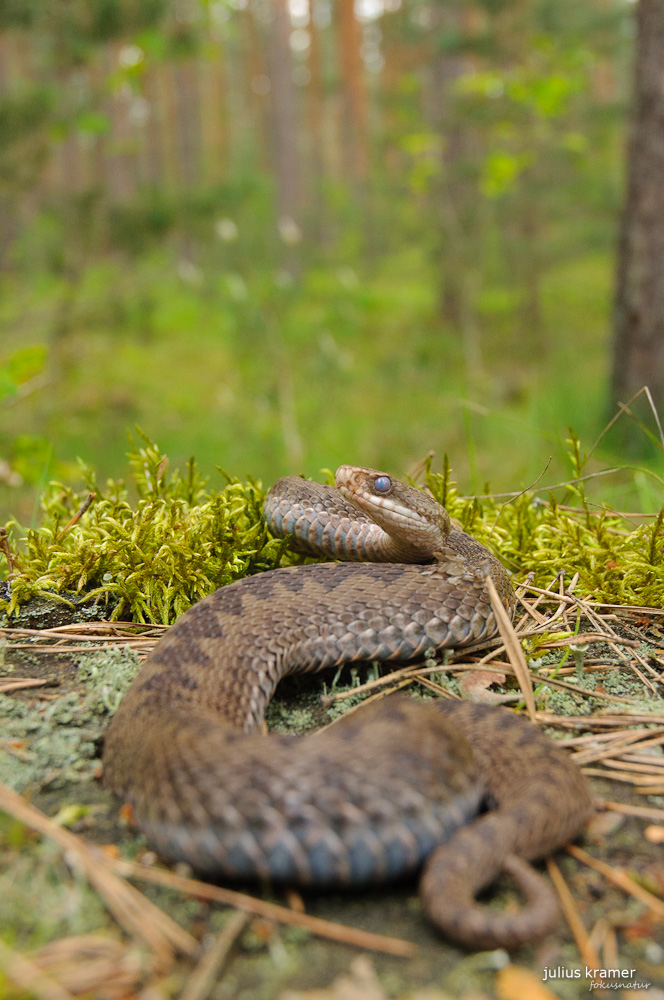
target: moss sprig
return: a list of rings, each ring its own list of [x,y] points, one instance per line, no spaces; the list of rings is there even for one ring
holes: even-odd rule
[[[42,522],[39,528],[28,530],[20,540],[25,570],[11,574],[10,599],[0,604],[9,615],[32,596],[85,595],[86,599],[108,601],[112,606],[111,619],[127,617],[137,621],[168,624],[206,594],[245,575],[269,569],[298,558],[287,554],[285,542],[271,538],[261,516],[264,493],[260,482],[231,479],[220,491],[209,491],[191,459],[184,476],[166,473],[167,459],[151,441],[144,447],[133,446],[130,455],[131,481],[139,500],[132,505],[129,490],[122,482],[111,481],[101,488],[90,469],[84,470],[87,485],[96,492],[96,498],[80,521],[63,533],[62,528],[80,507],[84,495],[59,482],[51,483],[42,500]],[[18,525],[11,521],[7,527],[12,537],[18,533]]]
[[[0,605],[10,616],[31,597],[44,595],[63,602],[77,596],[109,603],[109,618],[168,624],[212,590],[247,575],[302,560],[288,551],[287,543],[271,537],[262,519],[263,486],[250,478],[244,483],[220,470],[227,484],[216,491],[199,473],[192,457],[183,474],[168,471],[168,458],[140,431],[138,443],[131,441],[129,486],[119,480],[100,485],[92,468],[81,468],[86,491],[78,492],[59,482],[51,483],[41,501],[41,526],[23,532],[14,521],[7,525],[12,550],[21,549],[11,573],[7,558],[0,549],[0,574],[10,579],[10,595]],[[652,523],[627,531],[623,516],[588,501],[581,476],[586,461],[576,437],[570,436],[570,461],[574,475],[568,486],[565,506],[551,492],[546,498],[527,491],[506,502],[490,495],[469,498],[461,496],[445,456],[442,473],[432,472],[430,459],[426,467],[426,486],[463,528],[491,548],[518,579],[532,573],[535,585],[545,587],[561,572],[569,579],[578,572],[577,595],[602,602],[656,606],[664,604],[664,506]]]
[[[440,502],[445,495],[448,513],[467,531],[494,551],[518,579],[532,573],[535,586],[548,587],[557,574],[563,573],[568,579],[579,573],[575,594],[601,602],[661,607],[664,600],[664,506],[652,523],[626,531],[624,517],[608,508],[598,507],[587,499],[582,482],[572,482],[567,486],[568,496],[577,506],[562,506],[551,492],[545,500],[527,490],[509,503],[491,496],[462,498],[447,471],[441,476],[428,468],[425,485]],[[581,477],[584,461],[578,440],[572,435],[570,442],[570,459],[575,480]]]

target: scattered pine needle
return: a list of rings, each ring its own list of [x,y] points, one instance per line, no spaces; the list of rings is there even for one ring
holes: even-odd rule
[[[12,949],[0,939],[0,967],[9,980],[14,983],[40,1000],[75,1000],[74,996],[53,978],[43,972],[29,959],[20,953]]]
[[[611,882],[628,893],[648,907],[659,919],[664,919],[664,901],[642,887],[624,872],[599,859],[595,858],[577,846],[571,844],[567,846],[567,851],[578,860],[601,873]]]
[[[209,950],[205,952],[196,968],[188,979],[180,996],[180,1000],[205,1000],[210,994],[215,985],[222,967],[234,944],[248,923],[249,917],[246,912],[236,911],[224,927]]]
[[[16,678],[0,685],[0,694],[25,689],[46,686],[57,685],[58,682],[47,678],[42,679],[36,678]]]
[[[56,541],[59,541],[69,529],[79,522],[81,518],[89,508],[97,495],[96,492],[90,492],[82,504],[69,521],[60,531],[56,537]]]
[[[597,969],[601,966],[599,956],[592,944],[578,912],[574,899],[556,863],[549,857],[546,862],[548,872],[556,890],[566,919],[586,967],[590,969]]]
[[[513,668],[524,698],[527,712],[531,721],[535,721],[536,711],[531,678],[522,647],[511,620],[501,601],[491,577],[487,575],[485,581],[500,634],[505,646],[508,657]]]
[[[87,844],[83,839],[60,826],[4,784],[0,783],[0,809],[14,817],[27,826],[54,840],[65,850],[73,855],[115,918],[128,933],[141,939],[155,954],[161,967],[168,968],[173,964],[175,949],[190,955],[198,954],[199,946],[197,941],[137,890],[111,870],[111,863],[101,851]]]
[[[664,727],[658,727],[657,729],[647,730],[631,730],[624,733],[609,734],[610,744],[600,747],[592,746],[588,749],[579,751],[572,757],[577,764],[585,764],[600,761],[606,758],[615,756],[617,752],[629,747],[638,742],[640,747],[658,745],[664,738]],[[601,739],[607,740],[607,737],[595,737],[591,738],[596,743]],[[656,739],[645,740],[645,736],[656,737]],[[571,745],[574,741],[570,740],[567,745]],[[664,765],[664,756],[661,761]]]
[[[386,691],[417,683],[428,685],[430,674],[462,676],[477,669],[515,675],[531,721],[562,730],[582,730],[584,735],[570,735],[560,743],[575,749],[574,760],[590,775],[624,782],[649,795],[664,787],[664,755],[645,752],[664,743],[664,715],[630,710],[594,714],[560,715],[536,709],[533,683],[569,691],[578,696],[627,704],[633,699],[575,685],[574,647],[598,642],[609,644],[609,661],[586,660],[585,669],[632,669],[644,686],[644,697],[662,680],[650,664],[660,665],[656,648],[649,664],[638,652],[643,639],[634,622],[635,613],[652,617],[664,614],[660,608],[602,604],[578,598],[573,592],[576,581],[558,573],[547,588],[538,588],[528,581],[518,588],[518,599],[525,612],[515,630],[489,577],[486,582],[501,638],[449,653],[442,664],[410,665],[362,685],[323,699],[325,705],[371,691],[374,698],[383,697]],[[51,820],[0,784],[0,808],[52,839],[73,855],[116,919],[130,935],[149,945],[151,967],[162,972],[172,967],[175,950],[200,958],[182,993],[182,1000],[206,1000],[234,944],[252,914],[284,924],[299,926],[313,934],[352,946],[410,958],[417,948],[409,941],[366,932],[167,871],[109,857]],[[31,653],[60,654],[121,645],[134,649],[142,658],[166,631],[166,626],[142,625],[129,622],[94,622],[47,629],[0,629],[9,649],[29,648]],[[147,881],[237,909],[210,949],[201,956],[198,942],[125,881],[125,877]],[[0,966],[23,989],[30,990],[38,1000],[71,1000],[70,982],[59,983],[46,967],[1,945]],[[599,954],[582,923],[570,892],[556,864],[546,862],[572,932],[587,967],[601,968]],[[641,901],[660,919],[664,919],[664,902],[619,870],[570,845],[571,855],[602,873],[608,880]],[[522,644],[523,639],[533,639],[537,655],[549,650],[569,660],[562,673],[573,675],[568,682],[561,679],[561,666],[529,670]],[[603,808],[663,824],[664,809],[602,801]],[[53,683],[42,679],[10,678],[0,689],[0,693]],[[615,938],[604,948],[604,960],[615,945]],[[638,638],[626,638],[613,628],[623,630]],[[578,631],[581,620],[587,631]]]
[[[154,970],[149,954],[137,948],[132,940],[123,941],[102,933],[92,933],[61,938],[45,945],[33,957],[34,964],[43,972],[57,979],[60,985],[77,997],[83,996],[103,1000],[130,1000],[135,997],[148,978],[152,978]],[[152,997],[156,1000],[161,996],[156,987],[159,981],[152,980]]]
[[[199,898],[213,900],[277,922],[301,927],[313,934],[358,947],[402,957],[412,957],[417,950],[416,945],[408,941],[360,930],[302,913],[238,892],[179,875],[162,869],[149,868],[138,863],[122,859],[108,861],[117,873],[127,877],[137,878],[181,891]]]
[[[654,807],[636,806],[610,801],[603,801],[602,805],[605,810],[614,811],[628,815],[661,821],[664,821],[664,809]]]
[[[604,779],[617,781],[635,786],[637,792],[641,792],[649,795],[660,794],[659,788],[662,783],[662,779],[656,775],[640,775],[631,774],[626,771],[613,771],[596,768],[587,767],[582,769],[584,774],[591,777],[599,777]]]

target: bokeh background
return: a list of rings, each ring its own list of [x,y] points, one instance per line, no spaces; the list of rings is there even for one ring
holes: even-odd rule
[[[616,408],[609,391],[616,240],[621,206],[633,52],[634,5],[624,0],[52,0],[8,0],[2,5],[0,36],[0,505],[29,521],[40,486],[52,476],[76,480],[78,456],[106,475],[123,475],[128,433],[137,425],[181,466],[194,453],[202,469],[272,479],[352,461],[403,473],[433,449],[439,464],[445,452],[465,490],[516,490],[545,472],[549,483],[570,475],[564,459],[570,425],[588,448]],[[605,500],[653,507],[645,474],[601,481]],[[595,455],[607,465],[620,457],[611,431]]]

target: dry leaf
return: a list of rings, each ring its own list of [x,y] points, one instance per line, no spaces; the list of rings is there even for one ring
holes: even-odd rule
[[[133,807],[130,803],[124,803],[119,810],[119,818],[128,825],[134,827],[136,824]]]
[[[497,994],[500,1000],[557,1000],[556,996],[549,990],[543,981],[541,974],[537,975],[528,969],[511,964],[498,971],[496,979]]]
[[[491,671],[473,670],[464,673],[459,682],[459,689],[462,697],[467,700],[479,703],[494,704],[502,701],[507,697],[512,699],[512,695],[505,695],[487,690],[493,684],[503,684],[507,678],[505,674]]]
[[[652,824],[644,829],[644,837],[653,844],[660,844],[664,843],[664,826],[660,826]]]

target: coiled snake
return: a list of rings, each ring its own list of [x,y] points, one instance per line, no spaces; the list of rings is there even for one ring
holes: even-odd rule
[[[356,660],[410,660],[428,649],[461,646],[496,634],[496,626],[484,579],[490,574],[507,609],[513,611],[514,595],[506,571],[485,547],[451,525],[446,511],[426,494],[373,470],[342,466],[336,474],[336,489],[290,477],[279,481],[268,495],[264,514],[274,533],[291,535],[298,546],[351,561],[282,568],[249,577],[216,591],[182,616],[149,656],[119,707],[105,738],[104,782],[132,806],[138,824],[162,856],[189,861],[198,871],[211,877],[266,878],[314,886],[362,885],[390,880],[423,869],[420,894],[429,916],[447,936],[470,948],[513,947],[544,934],[556,919],[556,905],[549,884],[526,862],[548,854],[574,836],[592,811],[588,784],[566,754],[530,724],[505,709],[446,700],[434,703],[394,697],[350,715],[323,732],[302,737],[261,734],[262,716],[280,678],[289,673],[314,671]],[[498,911],[475,902],[475,895],[503,871],[515,878],[528,902],[515,912]]]

